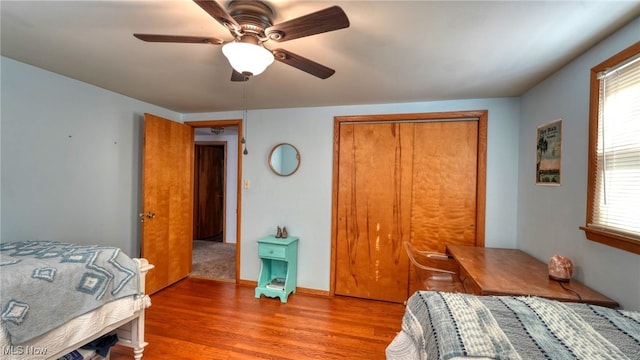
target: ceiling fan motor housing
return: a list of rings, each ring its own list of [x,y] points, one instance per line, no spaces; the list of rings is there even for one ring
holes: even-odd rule
[[[227,6],[229,14],[235,19],[237,23],[241,25],[242,30],[240,35],[241,39],[246,37],[242,35],[250,35],[255,37],[262,42],[267,40],[264,31],[267,28],[273,25],[274,10],[269,5],[261,1],[239,0],[231,0]]]

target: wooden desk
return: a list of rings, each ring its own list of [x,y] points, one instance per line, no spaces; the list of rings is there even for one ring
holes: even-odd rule
[[[562,285],[580,294],[581,299],[574,293],[563,288],[560,283],[548,278],[548,268],[546,264],[520,250],[512,249],[488,248],[456,245],[447,247],[447,253],[453,256],[460,266],[460,277],[467,292],[479,295],[509,295],[518,296],[529,295],[570,302],[582,302],[614,308],[620,307],[618,303],[573,279],[569,282]]]

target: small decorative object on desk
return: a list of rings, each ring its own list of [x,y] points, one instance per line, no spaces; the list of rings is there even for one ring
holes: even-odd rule
[[[282,238],[283,233],[281,228],[279,227],[281,226],[277,226],[277,231],[275,237],[278,238]]]
[[[570,259],[560,255],[555,255],[549,260],[548,267],[549,278],[553,280],[565,282],[569,282],[573,272],[573,265]]]

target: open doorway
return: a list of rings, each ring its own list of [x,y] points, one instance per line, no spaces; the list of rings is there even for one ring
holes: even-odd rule
[[[196,141],[194,155],[194,216],[193,233],[194,239],[207,241],[224,242],[225,206],[226,151],[226,141],[204,142]]]
[[[226,214],[226,179],[227,141],[195,141],[194,162],[194,198],[192,275],[226,281],[235,281],[235,241],[227,241],[225,234]]]
[[[226,281],[236,282],[239,265],[239,238],[238,209],[240,201],[238,189],[240,176],[239,125],[221,125],[214,121],[189,123],[194,129],[194,178],[193,247],[191,276]]]

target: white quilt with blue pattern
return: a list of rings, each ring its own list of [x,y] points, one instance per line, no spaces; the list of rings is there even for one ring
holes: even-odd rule
[[[611,309],[589,304],[560,302],[536,297],[478,296],[466,294],[425,291],[418,291],[409,298],[401,328],[415,343],[422,359],[449,359],[472,358],[517,360],[522,359],[588,359],[635,360],[640,359],[640,312]]]
[[[82,245],[45,241],[26,241],[0,244],[0,305],[2,326],[9,335],[12,344],[17,345],[50,331],[71,319],[95,309],[110,301],[138,294],[139,271],[135,262],[118,248],[93,245]]]

